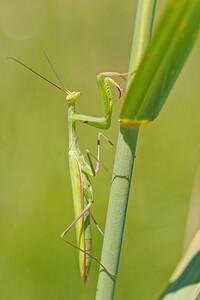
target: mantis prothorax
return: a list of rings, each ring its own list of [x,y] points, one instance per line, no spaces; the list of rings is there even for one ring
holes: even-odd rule
[[[94,168],[91,158],[92,154],[86,149],[86,153],[89,161],[89,165],[85,159],[79,148],[76,136],[76,130],[75,126],[76,120],[101,129],[108,129],[111,124],[111,117],[113,105],[113,101],[111,91],[109,84],[113,84],[118,90],[121,97],[121,91],[123,91],[120,87],[110,76],[113,76],[125,78],[128,73],[105,72],[101,73],[97,76],[97,82],[101,96],[102,103],[104,111],[104,117],[95,117],[77,114],[75,110],[75,106],[76,100],[80,97],[81,93],[76,91],[71,92],[67,89],[58,76],[47,56],[45,52],[45,55],[52,69],[62,86],[62,88],[58,86],[41,75],[23,63],[14,58],[10,57],[9,58],[17,62],[54,86],[67,94],[66,98],[68,106],[68,123],[69,145],[69,150],[68,154],[73,197],[75,219],[69,227],[61,234],[61,238],[66,242],[79,250],[80,250],[79,260],[80,266],[81,276],[84,283],[86,282],[90,269],[91,259],[96,260],[103,268],[109,276],[116,277],[116,275],[112,275],[99,261],[97,258],[92,255],[91,216],[99,230],[103,234],[99,228],[90,211],[90,207],[94,201],[92,187],[89,176],[95,176],[99,170],[100,164],[99,157],[100,159],[100,137],[103,136],[110,144],[114,146],[105,136],[100,133],[98,135],[97,153],[96,164],[96,168]],[[66,232],[67,233],[75,223],[76,225],[77,246],[65,239]],[[126,175],[113,174],[117,176],[126,177]],[[112,173],[112,172],[102,166],[107,170]]]

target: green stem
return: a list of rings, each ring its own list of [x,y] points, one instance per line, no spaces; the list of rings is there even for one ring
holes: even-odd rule
[[[156,0],[139,0],[138,2],[137,13],[135,22],[135,26],[134,30],[132,47],[130,61],[129,68],[129,72],[133,72],[132,71],[137,69],[138,67],[144,52],[146,49],[149,43],[151,36],[155,8]]]
[[[129,178],[125,178],[113,176],[112,181],[109,202],[106,224],[102,253],[101,262],[112,274],[117,274],[120,255],[127,207],[132,173],[135,154],[138,133],[139,127],[130,126],[128,127],[120,125],[120,129],[114,167],[114,172],[118,174],[127,174]],[[139,65],[142,55],[148,44],[150,39],[154,14],[155,4],[156,0],[139,0],[138,4],[135,28],[129,70],[131,72],[136,69]],[[109,277],[101,267],[97,287],[96,300],[113,300],[116,279]]]

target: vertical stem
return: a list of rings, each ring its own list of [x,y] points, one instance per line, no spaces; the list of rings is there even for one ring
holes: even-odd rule
[[[137,13],[135,23],[131,53],[129,68],[129,72],[131,72],[136,69],[138,68],[140,62],[144,52],[146,49],[150,40],[151,36],[155,8],[156,0],[139,0],[138,2]]]
[[[130,187],[133,166],[139,127],[131,126],[127,127],[120,124],[120,128],[114,166],[114,172],[118,174],[127,174],[129,178],[124,178],[113,176],[112,181],[108,209],[103,246],[102,252],[101,263],[108,269],[110,273],[117,275],[119,261],[121,249],[124,227]],[[131,72],[138,67],[143,53],[147,46],[150,39],[154,14],[155,4],[156,0],[139,0],[138,4],[135,28],[129,70]],[[113,299],[116,280],[108,276],[100,266],[100,270],[96,295],[96,300],[111,300]]]

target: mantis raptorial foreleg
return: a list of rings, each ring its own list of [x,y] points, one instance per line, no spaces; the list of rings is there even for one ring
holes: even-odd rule
[[[113,84],[118,90],[121,97],[121,91],[126,92],[111,78],[106,76],[113,76],[120,77],[125,79],[125,77],[126,73],[120,74],[122,73],[112,72],[103,72],[105,73],[100,73],[97,77],[97,82],[101,96],[102,103],[104,112],[104,117],[95,117],[78,114],[77,113],[73,114],[73,120],[76,121],[80,121],[89,125],[92,126],[102,129],[108,129],[110,126],[111,122],[111,118],[113,103],[112,95],[109,83]]]

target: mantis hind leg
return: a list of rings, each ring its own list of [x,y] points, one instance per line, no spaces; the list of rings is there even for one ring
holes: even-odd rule
[[[64,241],[78,250],[84,253],[89,256],[97,262],[104,270],[110,277],[116,278],[117,276],[118,275],[111,274],[101,262],[94,256],[88,253],[82,249],[78,247],[72,243],[64,239],[62,240]]]
[[[105,271],[108,275],[114,278],[118,276],[112,274],[107,270],[105,266],[101,264],[101,263],[97,258],[86,251],[80,248],[64,238],[64,237],[67,233],[75,224],[90,208],[92,204],[92,202],[90,202],[86,207],[80,214],[71,224],[61,235],[61,239],[68,244],[80,251],[87,255],[99,263],[99,264]],[[95,220],[93,219],[95,222],[97,224]]]

